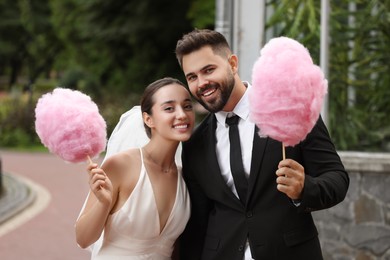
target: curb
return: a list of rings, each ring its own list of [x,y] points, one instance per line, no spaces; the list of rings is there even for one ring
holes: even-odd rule
[[[6,221],[14,216],[33,203],[36,197],[35,191],[28,186],[28,185],[19,179],[9,174],[3,173],[2,176],[2,191],[0,195],[0,225]]]

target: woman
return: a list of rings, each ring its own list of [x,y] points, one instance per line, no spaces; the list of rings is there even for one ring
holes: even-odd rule
[[[190,215],[190,204],[187,190],[181,175],[181,168],[176,167],[175,158],[175,152],[180,142],[188,140],[194,126],[194,114],[190,94],[181,82],[172,78],[163,78],[152,83],[146,88],[141,101],[141,111],[146,132],[150,140],[146,145],[139,149],[130,149],[116,154],[107,159],[100,168],[94,163],[88,165],[90,192],[84,208],[76,223],[76,233],[77,243],[84,249],[99,240],[98,246],[93,246],[92,259],[156,259],[160,260],[171,259],[174,243],[185,227]]]

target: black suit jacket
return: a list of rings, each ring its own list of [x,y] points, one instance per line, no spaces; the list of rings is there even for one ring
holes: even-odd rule
[[[302,200],[300,206],[296,207],[287,196],[276,189],[276,172],[278,163],[282,160],[282,144],[270,138],[260,138],[256,130],[253,139],[253,150],[247,202],[244,206],[227,186],[220,172],[215,149],[216,140],[215,136],[216,118],[210,113],[195,131],[190,140],[184,143],[182,152],[183,174],[190,194],[192,205],[191,217],[185,230],[181,237],[180,244],[181,259],[186,260],[194,259],[219,260],[242,260],[246,241],[249,239],[253,259],[308,259],[312,260],[322,259],[322,255],[317,231],[310,212],[331,207],[342,201],[345,197],[349,184],[349,179],[321,118],[318,121],[311,132],[304,141],[294,147],[286,147],[286,157],[293,159],[302,164],[305,169],[305,183]]]

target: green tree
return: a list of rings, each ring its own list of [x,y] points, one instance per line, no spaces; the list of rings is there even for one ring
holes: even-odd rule
[[[191,22],[192,27],[201,29],[205,28],[214,29],[216,6],[215,8],[216,2],[217,1],[203,0],[193,0],[191,5],[188,11],[187,16],[188,18]]]
[[[28,41],[28,37],[20,19],[20,9],[17,1],[11,0],[0,0],[0,5],[0,75],[7,75],[7,87],[8,91],[12,85],[16,83],[17,77],[21,71],[23,66],[23,63],[27,54],[26,44]]]
[[[140,1],[113,1],[93,0],[87,1],[81,0],[65,1],[55,0],[53,4],[54,16],[53,20],[61,38],[66,44],[71,58],[69,64],[80,64],[88,75],[93,75],[98,83],[97,88],[115,89],[119,94],[135,92],[139,92],[149,83],[158,78],[169,75],[177,77],[181,77],[178,66],[173,53],[176,41],[184,31],[189,30],[190,24],[186,19],[186,12],[189,7],[188,1],[175,2],[167,0],[154,1],[150,0]],[[94,92],[105,92],[101,89],[93,89]]]
[[[175,58],[174,51],[177,39],[194,27],[203,28],[212,28],[214,22],[215,2],[206,0],[177,1],[161,0],[146,0],[142,1],[130,0],[105,1],[101,0],[55,0],[49,1],[27,0],[0,0],[0,79],[7,78],[8,90],[15,89],[18,94],[14,101],[25,100],[18,103],[17,109],[24,112],[15,114],[13,100],[1,103],[0,141],[6,135],[8,144],[15,144],[18,139],[31,140],[36,136],[33,130],[33,107],[39,95],[56,86],[67,87],[82,90],[97,102],[108,125],[109,134],[118,119],[119,115],[138,102],[140,94],[145,86],[156,79],[166,76],[172,76],[184,80],[181,70]],[[22,129],[16,137],[13,130],[17,125]],[[32,138],[19,138],[23,135],[31,135]],[[20,91],[24,88],[27,92]]]
[[[390,151],[390,121],[386,120],[390,111],[388,104],[390,93],[389,70],[390,56],[390,41],[389,37],[390,19],[390,2],[386,0],[363,1],[359,0],[331,1],[330,26],[329,71],[329,129],[337,148],[343,150],[369,150],[373,151],[384,150]],[[273,0],[266,3],[273,13],[267,22],[267,32],[274,37],[284,35],[298,40],[308,48],[316,64],[319,64],[320,32],[320,1],[307,0]]]
[[[332,7],[331,20],[331,32],[332,40],[330,48],[330,97],[331,103],[330,112],[331,132],[340,148],[352,150],[390,151],[390,123],[388,116],[390,109],[388,102],[390,95],[390,36],[389,32],[390,24],[390,2],[377,0],[369,1],[351,1],[346,2],[340,1]]]
[[[29,84],[33,84],[43,73],[45,78],[48,73],[49,74],[56,57],[63,47],[62,43],[59,40],[50,21],[51,15],[51,10],[48,2],[23,0],[19,0],[20,12],[20,20],[26,32],[28,39],[26,43],[27,56],[25,61],[28,80]]]
[[[49,72],[56,56],[62,47],[51,25],[50,20],[51,15],[49,6],[47,2],[20,0],[16,1],[4,0],[0,2],[0,32],[2,37],[0,39],[0,73],[9,75],[9,88],[16,84],[18,76],[22,74],[25,76],[27,82],[33,83],[42,73]]]

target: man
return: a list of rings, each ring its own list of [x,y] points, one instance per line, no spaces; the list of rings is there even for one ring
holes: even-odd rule
[[[183,166],[183,174],[187,184],[192,202],[192,215],[181,239],[181,259],[245,260],[250,259],[322,259],[322,255],[317,231],[310,212],[331,207],[342,201],[345,197],[349,184],[349,178],[343,166],[321,117],[303,142],[286,150],[287,159],[282,160],[281,143],[266,137],[259,138],[255,124],[249,120],[248,90],[250,83],[242,82],[238,74],[238,57],[232,53],[225,38],[220,33],[209,30],[195,30],[181,37],[176,46],[176,56],[184,73],[190,90],[195,99],[207,109],[210,113],[197,128],[189,141],[183,144],[182,160]],[[244,181],[239,181],[232,164],[238,158],[230,157],[230,146],[229,127],[226,123],[232,115],[239,115],[238,127],[241,147]],[[237,152],[234,147],[232,153]]]

